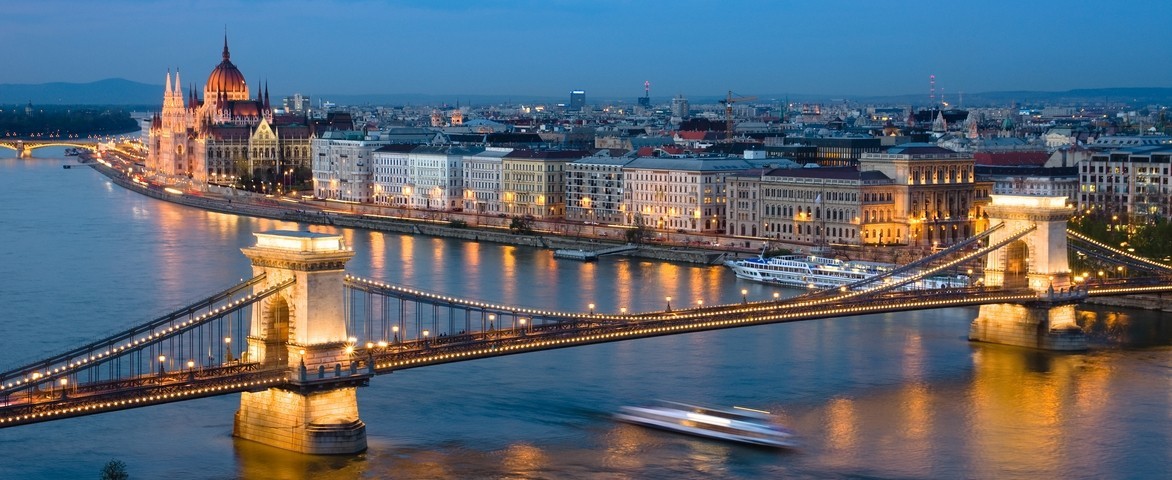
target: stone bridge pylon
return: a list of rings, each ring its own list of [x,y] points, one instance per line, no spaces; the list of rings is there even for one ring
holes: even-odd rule
[[[987,255],[984,283],[988,287],[1027,288],[1039,293],[1039,301],[1029,305],[1007,304],[982,305],[977,319],[971,323],[969,340],[998,343],[1050,350],[1085,350],[1087,346],[1086,336],[1075,322],[1075,303],[1081,296],[1063,295],[1072,285],[1068,258],[1066,229],[1074,208],[1066,204],[1066,197],[991,195],[992,203],[985,208],[991,224],[1004,223],[1005,227],[993,233],[988,240],[992,245],[1027,229],[1033,229],[1019,239]]]
[[[293,373],[290,383],[256,392],[243,392],[234,425],[234,436],[280,448],[310,454],[347,454],[361,452],[367,448],[365,424],[359,419],[356,389],[367,384],[371,375],[337,375],[340,370],[352,370],[344,305],[344,266],[355,255],[344,243],[341,235],[279,230],[256,233],[257,245],[241,249],[252,262],[254,275],[265,274],[265,280],[254,287],[254,291],[263,291],[291,279],[295,280],[293,284],[264,302],[251,325],[247,351],[248,361],[260,363],[263,368],[289,368]]]

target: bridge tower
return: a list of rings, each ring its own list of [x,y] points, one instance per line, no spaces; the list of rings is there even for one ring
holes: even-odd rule
[[[31,149],[26,148],[25,142],[22,140],[17,140],[15,144],[15,149],[17,154],[17,158],[29,158],[31,155]]]
[[[276,447],[308,454],[345,454],[363,452],[367,448],[365,426],[358,416],[356,389],[368,383],[370,375],[339,375],[342,370],[353,372],[347,353],[347,334],[344,303],[344,265],[355,253],[345,246],[341,236],[300,231],[277,230],[255,234],[257,243],[241,250],[251,260],[254,275],[265,274],[265,280],[253,288],[256,293],[293,279],[292,285],[262,301],[251,327],[242,361],[259,362],[266,368],[288,367],[293,372],[290,383],[262,391],[243,393],[234,426],[234,436]],[[306,365],[310,365],[314,373],[307,375]]]
[[[984,284],[991,287],[1028,288],[1038,293],[1039,300],[1028,305],[1008,304],[982,305],[978,316],[970,326],[969,340],[1013,345],[1050,350],[1085,350],[1087,346],[1086,336],[1075,322],[1075,304],[1086,297],[1071,290],[1071,274],[1068,261],[1066,229],[1074,208],[1066,205],[1066,197],[991,195],[992,201],[986,208],[990,224],[1004,223],[1005,227],[991,234],[989,242],[995,244],[1024,230],[1034,228],[1021,238],[987,255]]]

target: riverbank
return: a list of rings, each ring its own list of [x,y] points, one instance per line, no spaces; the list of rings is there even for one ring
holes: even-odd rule
[[[621,245],[623,242],[608,239],[620,237],[608,235],[604,238],[588,238],[550,234],[549,226],[538,222],[535,226],[539,231],[533,234],[512,233],[506,225],[484,223],[455,226],[449,213],[441,217],[436,216],[439,212],[409,212],[405,215],[394,216],[366,212],[365,206],[348,204],[332,205],[328,202],[295,200],[251,193],[225,187],[197,193],[168,189],[135,181],[113,166],[83,156],[83,163],[91,163],[95,169],[121,187],[160,200],[215,212],[314,224],[479,241],[547,249],[571,249],[594,250]],[[638,249],[618,254],[644,259],[715,265],[744,252],[717,251],[664,245],[639,245]],[[432,216],[423,218],[408,216],[416,213],[426,213]],[[341,211],[337,208],[349,208],[351,211]]]

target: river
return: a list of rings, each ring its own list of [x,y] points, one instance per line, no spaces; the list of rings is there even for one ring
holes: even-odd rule
[[[362,455],[336,457],[303,456],[233,439],[231,432],[238,394],[0,430],[0,479],[96,478],[107,460],[123,460],[133,478],[266,479],[473,478],[1169,478],[1172,455],[1172,320],[1165,313],[1097,308],[1081,309],[1078,322],[1092,335],[1093,350],[1080,354],[1059,354],[968,342],[965,337],[976,309],[960,308],[841,318],[679,335],[541,352],[407,370],[376,378],[358,394],[371,448]],[[305,225],[211,213],[158,201],[123,190],[89,168],[63,169],[64,158],[15,159],[5,150],[0,152],[1,200],[7,211],[0,218],[0,326],[0,368],[11,368],[142,322],[248,277],[250,265],[238,249],[253,244],[252,233],[282,227],[341,233],[357,253],[347,268],[353,274],[431,291],[509,304],[582,311],[592,302],[600,312],[660,310],[669,295],[674,305],[737,302],[746,288],[750,299],[770,299],[776,288],[738,280],[724,268],[609,257],[593,264],[553,259],[549,250]],[[649,403],[655,398],[719,406],[740,405],[773,411],[800,436],[801,447],[777,451],[699,439],[614,422],[610,415],[623,405]],[[37,149],[36,154],[54,158],[62,153]]]

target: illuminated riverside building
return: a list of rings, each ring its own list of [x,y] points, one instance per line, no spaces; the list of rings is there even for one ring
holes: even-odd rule
[[[571,221],[594,222],[605,224],[629,224],[628,207],[624,202],[625,194],[623,168],[635,158],[631,157],[611,157],[606,150],[601,150],[598,154],[568,163],[566,167],[566,219]]]
[[[421,146],[408,154],[412,176],[417,186],[414,198],[422,200],[421,204],[423,208],[432,209],[452,210],[463,209],[463,158],[483,151],[484,147],[476,146]]]
[[[626,195],[625,201],[631,214],[630,225],[640,223],[654,229],[702,233],[718,233],[725,231],[726,211],[725,178],[753,168],[759,168],[770,164],[765,160],[748,160],[737,157],[688,157],[674,158],[640,157],[629,162],[623,169],[623,178]]]
[[[987,202],[993,182],[978,182],[975,177],[973,157],[969,154],[959,153],[933,145],[910,143],[890,148],[884,153],[862,153],[859,162],[859,171],[875,170],[894,180],[895,191],[892,223],[906,226],[908,234],[907,243],[911,245],[937,247],[949,245],[972,236],[986,227],[982,207],[983,202]]]
[[[253,98],[243,75],[231,61],[226,36],[221,61],[209,75],[201,99],[193,86],[185,94],[178,71],[167,74],[162,111],[152,121],[148,137],[149,152],[146,162],[146,169],[171,184],[185,179],[196,187],[209,183],[229,183],[245,177],[269,182],[274,186],[309,165],[312,132],[304,116],[275,116],[271,107],[267,87]]]
[[[314,195],[319,198],[362,203],[370,203],[374,194],[373,169],[373,151],[392,142],[376,133],[350,130],[331,130],[322,133],[321,137],[312,139],[312,175],[314,187]]]
[[[463,210],[470,213],[495,215],[503,213],[501,202],[501,171],[504,156],[511,152],[513,148],[499,147],[487,147],[484,151],[471,155],[465,156],[463,160]]]
[[[897,193],[893,179],[877,171],[860,171],[855,167],[798,168],[790,167],[749,170],[726,178],[729,234],[743,236],[763,237],[818,246],[832,244],[889,244],[906,243],[908,232],[906,225],[895,222],[895,197]]]
[[[502,158],[501,169],[501,198],[503,213],[513,216],[532,216],[539,219],[560,218],[564,216],[565,204],[565,165],[569,162],[588,156],[589,152],[569,150],[538,150],[518,149],[508,153]]]
[[[1078,166],[1079,183],[1078,208],[1081,212],[1111,217],[1122,223],[1145,224],[1158,218],[1167,219],[1172,218],[1172,198],[1169,185],[1172,180],[1172,146],[1169,137],[1115,137],[1112,142],[1104,138],[1101,146],[1091,145],[1096,151]]]

